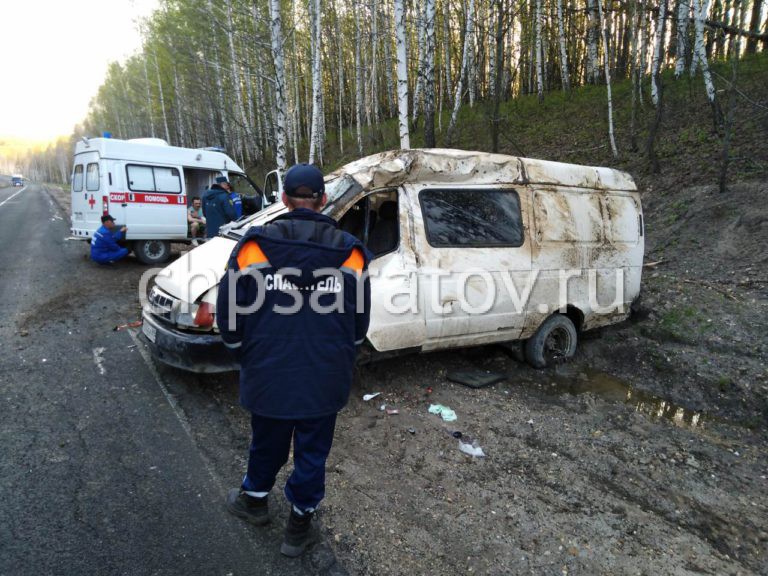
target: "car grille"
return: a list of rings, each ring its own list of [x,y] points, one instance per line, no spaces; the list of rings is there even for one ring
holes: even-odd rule
[[[172,321],[172,315],[177,299],[174,298],[168,295],[155,286],[151,290],[149,294],[149,301],[151,313],[158,317],[166,320],[170,322]]]

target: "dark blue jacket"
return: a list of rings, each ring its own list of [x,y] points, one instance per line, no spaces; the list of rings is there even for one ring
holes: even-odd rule
[[[91,259],[97,262],[104,263],[115,259],[115,254],[121,251],[121,248],[117,242],[122,239],[123,234],[121,230],[117,230],[113,233],[106,227],[103,224],[93,235],[91,242]]]
[[[227,223],[237,219],[236,211],[227,191],[217,184],[214,184],[211,188],[205,191],[202,197],[202,205],[203,213],[206,219],[206,234],[208,238],[212,238],[218,235],[220,227]]]
[[[335,220],[307,209],[296,209],[263,226],[250,229],[232,252],[224,278],[219,286],[216,312],[217,322],[224,342],[233,352],[240,363],[240,401],[245,408],[260,416],[287,419],[317,418],[337,413],[347,402],[352,381],[357,346],[363,342],[368,329],[370,309],[370,283],[366,274],[370,255],[357,238],[338,229]],[[242,309],[257,303],[261,297],[263,302],[251,311],[230,316],[236,305]],[[277,313],[275,307],[286,308],[298,302],[296,313]],[[313,301],[332,312],[322,313],[313,309]]]

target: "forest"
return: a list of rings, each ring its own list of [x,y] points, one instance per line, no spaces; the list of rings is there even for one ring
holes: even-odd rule
[[[763,118],[767,107],[739,84],[739,62],[755,57],[761,66],[768,36],[763,0],[310,0],[301,3],[296,0],[161,0],[158,10],[140,23],[144,48],[123,63],[112,63],[83,123],[75,128],[72,136],[23,159],[25,172],[42,181],[66,181],[73,140],[83,135],[97,136],[107,131],[117,138],[157,137],[183,147],[221,146],[253,174],[301,161],[328,167],[387,148],[468,146],[493,151],[517,153],[510,133],[509,102],[528,100],[544,105],[549,98],[566,102],[574,91],[599,88],[598,106],[605,121],[595,126],[594,146],[604,146],[613,159],[637,154],[651,170],[658,170],[657,135],[664,122],[665,87],[681,81],[705,96],[709,131],[719,147],[721,187],[725,186],[733,133],[735,100],[746,101]],[[461,131],[482,135],[482,141],[459,137]],[[479,111],[473,115],[460,112],[467,108]],[[614,96],[620,85],[620,103]]]

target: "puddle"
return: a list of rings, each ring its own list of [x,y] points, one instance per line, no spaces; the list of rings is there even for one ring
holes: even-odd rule
[[[705,414],[682,407],[662,398],[637,390],[626,382],[607,373],[591,370],[587,370],[577,375],[573,376],[556,375],[548,391],[559,393],[565,392],[574,395],[592,393],[607,400],[626,403],[633,406],[635,411],[657,419],[667,420],[678,426],[690,428],[700,428],[708,418]]]

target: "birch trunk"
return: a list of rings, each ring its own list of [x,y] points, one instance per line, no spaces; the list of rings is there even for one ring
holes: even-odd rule
[[[408,121],[408,89],[405,14],[404,0],[394,0],[397,67],[397,85],[400,149],[410,149],[410,141]]]
[[[695,17],[694,24],[695,38],[693,54],[693,60],[701,69],[707,97],[713,112],[713,121],[716,128],[718,128],[722,122],[722,114],[716,98],[716,91],[712,80],[705,48],[704,33],[704,26],[710,3],[709,0],[693,0],[693,6]],[[691,68],[694,68],[693,63]]]
[[[164,94],[161,79],[157,57],[155,52],[153,56],[158,88],[158,92],[161,108],[166,143],[171,141],[167,118]]]
[[[221,144],[226,146],[228,138],[227,120],[224,93],[223,89],[224,79],[222,78],[219,49],[215,37],[212,42],[213,46],[214,57],[213,61],[214,71],[214,82],[217,87],[218,101],[218,111],[220,118],[219,129],[222,140]],[[214,13],[212,0],[207,0],[208,16],[213,21],[217,20]]]
[[[355,108],[356,132],[359,156],[363,157],[362,128],[361,124],[362,120],[363,83],[361,61],[361,49],[360,44],[361,40],[360,19],[360,7],[359,4],[355,6],[355,73],[356,89]]]
[[[287,167],[286,156],[286,106],[284,50],[282,32],[282,22],[280,10],[280,0],[270,0],[271,44],[274,62],[275,72],[276,123],[276,142],[275,159],[277,168],[283,172]]]
[[[415,0],[414,5],[418,15],[416,24],[418,32],[417,55],[417,63],[416,84],[414,90],[412,108],[412,119],[415,125],[418,117],[419,109],[421,104],[424,76],[424,67],[425,45],[426,40],[424,23],[426,6],[425,5],[425,0]]]
[[[690,11],[691,7],[688,0],[679,0],[677,16],[677,31],[675,77],[679,78],[685,71],[686,63],[686,57],[688,45],[688,23],[690,15]]]
[[[378,130],[380,119],[378,79],[378,10],[376,0],[372,0],[371,5],[372,20],[371,33],[371,69],[370,73],[371,91],[370,99],[369,103],[371,110],[374,128]]]
[[[309,159],[309,163],[313,164],[319,154],[319,150],[322,145],[321,138],[322,123],[320,119],[322,100],[321,55],[321,0],[312,0],[311,5],[313,46],[312,55],[312,114]]]
[[[425,141],[425,147],[432,148],[436,146],[435,135],[435,33],[435,19],[436,9],[435,0],[426,0],[425,5],[425,34],[426,38],[425,45],[424,93],[424,109],[425,123],[424,127]]]
[[[450,31],[449,24],[450,20],[449,9],[449,4],[448,0],[444,0],[443,5],[443,55],[445,74],[445,94],[448,99],[453,93],[451,71],[450,44]]]
[[[469,52],[471,48],[471,39],[473,35],[474,26],[473,22],[474,6],[474,0],[469,0],[469,3],[467,12],[464,43],[462,57],[462,62],[454,98],[453,109],[448,129],[447,140],[451,143],[456,124],[464,87],[463,84],[467,71],[469,59]]]
[[[176,122],[177,136],[179,141],[179,145],[186,148],[188,145],[182,112],[181,113],[183,107],[180,93],[178,72],[176,67],[174,65],[174,107],[176,115]]]
[[[563,17],[562,0],[557,0],[557,10],[558,30],[561,66],[562,89],[566,92],[570,92],[570,77],[569,72],[567,48]]]
[[[609,134],[609,138],[614,158],[618,158],[618,153],[615,141],[613,121],[612,97],[610,72],[609,55],[608,50],[603,51],[605,74],[607,90],[608,112]],[[603,45],[607,46],[607,36],[604,22],[602,4],[602,0],[597,0],[598,10],[603,39]]]
[[[236,56],[234,37],[234,28],[232,16],[232,11],[231,0],[226,0],[227,18],[227,38],[230,56],[231,67],[231,71],[233,79],[237,119],[239,124],[236,129],[235,134],[235,140],[237,148],[241,151],[245,148],[243,135],[248,133],[248,125],[244,108],[241,87],[240,68],[237,61]]]
[[[153,139],[156,136],[154,126],[151,97],[150,86],[148,75],[147,66],[147,55],[146,50],[143,59],[142,57],[146,92],[146,104],[150,130],[150,134]]]
[[[536,0],[535,9],[536,7],[535,16],[535,60],[537,84],[537,92],[539,103],[543,102],[544,98],[543,71],[543,60],[542,47],[541,0]]]
[[[595,0],[587,0],[587,52],[586,75],[586,81],[589,83],[597,83],[599,75],[598,70],[598,25],[598,20],[595,8]]]
[[[659,86],[658,86],[661,63],[663,56],[667,0],[661,0],[659,7],[659,11],[656,29],[656,34],[654,51],[652,63],[651,80],[652,85],[651,87],[653,105],[657,106],[659,102]]]
[[[338,131],[339,151],[341,155],[344,151],[343,128],[343,108],[344,80],[343,45],[343,39],[340,28],[338,6],[335,0],[334,1],[335,33],[337,45],[338,88],[338,100],[337,104],[338,116]]]

